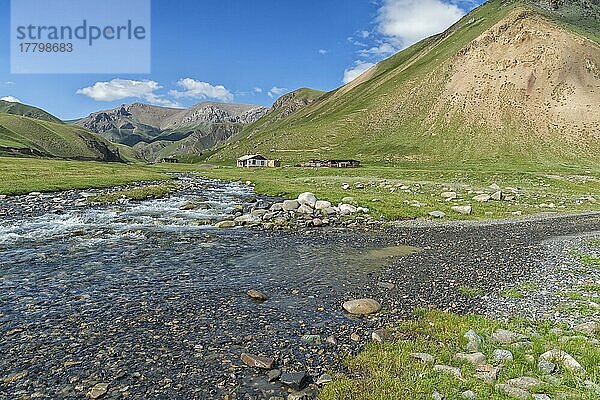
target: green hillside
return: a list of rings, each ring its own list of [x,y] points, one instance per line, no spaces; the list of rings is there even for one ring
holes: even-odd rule
[[[121,162],[118,149],[112,144],[86,129],[59,123],[8,114],[0,113],[0,155],[27,155],[82,160],[108,161],[112,162],[116,161]]]
[[[356,80],[281,118],[269,114],[245,130],[237,142],[228,144],[208,160],[217,163],[228,163],[243,154],[258,153],[290,164],[313,158],[355,158],[369,163],[444,162],[472,161],[500,164],[524,164],[591,163],[600,161],[600,47],[594,41],[584,40],[580,32],[593,39],[599,28],[588,24],[592,17],[586,19],[578,31],[575,19],[565,17],[566,11],[542,10],[520,1],[491,0],[473,11],[445,32],[422,41],[382,62]]]
[[[47,112],[41,109],[31,106],[19,103],[11,102],[4,101],[0,100],[0,113],[10,114],[24,116],[36,119],[53,122],[60,123],[61,120]]]

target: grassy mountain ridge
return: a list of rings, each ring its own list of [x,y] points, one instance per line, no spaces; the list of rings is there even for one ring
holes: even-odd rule
[[[112,144],[86,129],[65,124],[4,113],[0,113],[0,155],[23,155],[71,159],[116,162],[122,162],[118,149]]]
[[[357,158],[368,162],[383,163],[464,161],[503,163],[595,162],[600,156],[598,135],[600,124],[600,82],[597,71],[600,64],[600,47],[566,26],[561,16],[524,2],[492,0],[477,8],[443,33],[424,40],[380,63],[354,81],[279,120],[265,121],[266,117],[246,129],[239,142],[230,144],[209,159],[216,162],[229,162],[241,154],[259,152],[292,163],[313,158]]]
[[[24,116],[36,119],[59,123],[62,122],[61,120],[49,113],[39,108],[24,104],[20,103],[4,101],[0,100],[0,113],[10,114]]]

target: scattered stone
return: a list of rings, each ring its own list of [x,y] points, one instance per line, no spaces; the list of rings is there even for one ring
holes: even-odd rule
[[[549,361],[542,359],[541,359],[538,364],[538,370],[543,373],[549,374],[553,373],[556,369],[556,364],[553,363]]]
[[[310,343],[319,345],[320,343],[321,345],[321,337],[318,335],[303,335],[302,338],[303,341]]]
[[[508,396],[517,399],[522,400],[526,400],[531,399],[531,395],[526,391],[522,389],[514,387],[510,385],[504,384],[498,384],[494,387],[498,390],[503,392]]]
[[[493,342],[505,345],[508,345],[519,342],[528,341],[527,337],[521,334],[502,329],[498,329],[490,337]]]
[[[283,203],[275,203],[270,207],[270,211],[276,212],[283,211]]]
[[[317,210],[323,210],[331,207],[333,205],[328,201],[324,201],[320,200],[316,202],[314,208]]]
[[[336,338],[332,335],[331,335],[327,337],[325,341],[329,344],[336,345],[337,343]]]
[[[480,353],[458,353],[454,356],[455,360],[465,361],[471,364],[476,366],[478,365],[485,364],[486,362],[486,356],[482,353],[478,352]]]
[[[493,355],[494,361],[499,362],[513,361],[514,358],[512,352],[508,350],[499,349],[495,349],[497,350],[494,350]]]
[[[466,332],[464,336],[468,341],[466,348],[467,351],[472,352],[477,352],[481,350],[481,347],[483,343],[483,338],[475,331],[471,329],[467,332]]]
[[[551,400],[551,399],[548,395],[544,394],[533,394],[532,396],[534,400]]]
[[[490,191],[491,190],[492,190],[496,191],[501,190],[500,186],[495,183],[494,183],[489,186]]]
[[[487,383],[492,383],[497,380],[498,375],[502,367],[497,367],[487,364],[484,364],[476,366],[476,377],[482,380]]]
[[[284,211],[293,211],[297,210],[300,206],[299,202],[296,200],[284,200],[282,207]]]
[[[109,384],[107,383],[99,383],[94,386],[91,389],[88,394],[91,399],[97,399],[105,395],[107,392]]]
[[[247,295],[254,300],[259,301],[265,301],[267,300],[267,296],[262,292],[257,290],[251,289],[247,291]]]
[[[544,383],[538,379],[533,377],[523,376],[524,377],[513,378],[515,379],[510,379],[507,383],[510,385],[527,391],[536,386],[542,385]]]
[[[281,370],[277,369],[272,369],[274,370],[267,371],[266,375],[269,382],[274,382],[274,381],[278,380],[281,375]]]
[[[470,390],[468,390],[461,393],[461,397],[464,399],[476,399],[477,397],[476,393]]]
[[[217,223],[214,225],[216,228],[223,229],[228,229],[233,228],[237,225],[236,224],[234,221],[224,220],[226,221],[221,221]]]
[[[437,391],[434,391],[432,395],[432,399],[435,400],[445,400],[445,398],[442,394]]]
[[[24,378],[28,376],[28,371],[26,370],[21,372],[9,374],[9,375],[3,378],[3,383],[7,383],[8,384],[19,380]]]
[[[360,337],[357,333],[353,332],[350,336],[351,340],[355,342],[356,342],[360,341]]]
[[[343,303],[343,307],[348,313],[356,315],[366,315],[378,312],[382,309],[380,303],[373,299],[365,298],[361,299],[351,300]]]
[[[299,213],[308,215],[313,214],[314,211],[310,206],[303,204],[296,210]]]
[[[435,360],[433,356],[427,353],[410,353],[410,356],[423,362],[432,364],[436,361]]]
[[[378,329],[374,331],[373,331],[371,335],[372,340],[379,343],[384,343],[393,341],[394,339],[393,335],[391,333],[384,329]]]
[[[529,354],[525,355],[525,358],[528,363],[534,363],[535,361],[535,357],[532,355]]]
[[[300,194],[297,199],[297,202],[301,205],[306,205],[310,207],[311,208],[315,208],[315,207],[317,200],[316,196],[313,193],[307,192]]]
[[[391,290],[395,288],[395,285],[393,283],[387,282],[379,282],[378,281],[377,286],[390,290]]]
[[[458,196],[457,192],[449,191],[447,192],[442,192],[440,195],[441,197],[446,199],[447,200],[452,200],[457,198]]]
[[[303,389],[306,385],[307,381],[307,376],[306,372],[302,371],[303,372],[283,372],[280,377],[279,380],[281,383],[293,389],[294,390],[299,391]]]
[[[440,211],[433,211],[428,214],[428,215],[435,218],[443,218],[447,215],[444,212]]]
[[[545,360],[550,362],[562,364],[565,368],[573,372],[578,372],[585,373],[585,370],[583,368],[572,356],[565,352],[557,349],[552,349],[540,355],[540,360]]]
[[[594,335],[599,331],[597,322],[587,322],[575,326],[573,329],[576,332],[585,334],[590,336]]]
[[[462,373],[460,369],[459,368],[446,365],[442,365],[436,364],[438,365],[434,365],[434,370],[440,372],[452,375],[458,379],[462,379]]]
[[[481,195],[474,196],[473,199],[474,201],[483,202],[488,202],[491,198],[491,196],[487,194],[479,194]]]
[[[452,210],[458,213],[465,215],[470,215],[472,212],[472,206],[468,205],[464,205],[460,206],[455,206],[451,207]]]
[[[319,218],[314,218],[312,221],[312,225],[316,227],[319,227],[323,225],[323,221]]]
[[[347,183],[343,183],[341,187],[342,187],[343,190],[347,190],[350,189],[350,185]]]
[[[496,191],[491,195],[491,199],[497,201],[501,201],[504,197],[503,193],[500,191]]]
[[[328,374],[325,373],[320,376],[319,377],[316,381],[316,384],[319,385],[323,385],[332,381],[332,377]]]
[[[348,204],[340,204],[339,209],[340,214],[343,215],[347,215],[355,213],[358,211],[356,207],[352,205]]]
[[[188,202],[180,207],[180,210],[196,210],[200,208],[200,206],[196,204]]]
[[[274,360],[271,358],[253,355],[248,353],[242,353],[240,357],[243,362],[248,366],[263,369],[269,370],[273,368],[274,364]]]
[[[355,201],[353,197],[348,197],[350,196],[342,198],[341,203],[352,204],[354,204]]]

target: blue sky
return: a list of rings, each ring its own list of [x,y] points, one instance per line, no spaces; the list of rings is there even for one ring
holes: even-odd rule
[[[305,0],[301,2],[274,0],[171,1],[152,0],[152,70],[150,74],[53,74],[31,75],[10,73],[10,9],[8,0],[0,0],[0,27],[2,31],[0,46],[0,98],[9,96],[22,102],[43,108],[63,119],[82,117],[94,111],[136,101],[184,107],[206,100],[269,105],[281,94],[302,87],[331,90],[356,77],[370,66],[422,38],[441,31],[478,4],[472,1],[448,2],[441,0]]]

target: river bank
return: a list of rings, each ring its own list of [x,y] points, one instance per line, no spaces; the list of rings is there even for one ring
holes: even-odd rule
[[[108,384],[102,398],[142,397],[259,399],[289,395],[290,387],[258,370],[249,368],[239,359],[242,351],[273,358],[282,372],[305,372],[313,382],[331,371],[346,372],[345,355],[356,355],[371,339],[373,331],[412,316],[414,308],[430,306],[459,313],[476,312],[496,318],[506,318],[507,305],[517,301],[498,294],[539,274],[543,277],[558,260],[568,256],[562,249],[598,234],[598,215],[576,216],[493,225],[412,227],[377,229],[367,232],[344,228],[311,227],[290,231],[251,229],[218,229],[203,221],[214,222],[235,210],[262,201],[273,203],[282,199],[261,197],[245,185],[193,179],[193,184],[164,198],[91,205],[85,199],[97,191],[73,191],[54,194],[36,194],[0,200],[0,322],[3,371],[11,378],[0,383],[8,397],[82,398],[96,385]],[[362,319],[346,314],[340,306],[346,300],[364,297],[374,298],[383,305],[383,312]],[[269,299],[258,304],[245,294],[248,289],[262,290]],[[539,303],[534,297],[524,296],[528,309],[537,310]],[[562,282],[549,280],[541,287],[552,286],[558,294]],[[397,251],[399,245],[419,248],[418,253]],[[591,318],[569,314],[570,324]],[[210,208],[185,209],[188,204],[211,204]],[[536,317],[547,315],[542,307]],[[520,309],[513,304],[510,314]],[[477,289],[475,295],[464,288]]]

